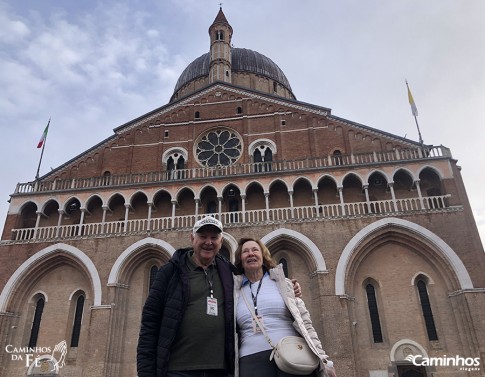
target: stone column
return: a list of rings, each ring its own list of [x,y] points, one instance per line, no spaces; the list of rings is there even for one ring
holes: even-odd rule
[[[78,236],[81,236],[82,234],[83,225],[84,221],[85,214],[87,210],[86,209],[86,208],[81,207],[83,208],[80,208],[81,213],[80,222],[78,226]]]
[[[264,194],[265,198],[265,204],[266,216],[266,220],[269,220],[269,192],[265,192]]]
[[[366,202],[368,213],[372,213],[370,201],[369,196],[368,187],[369,185],[367,184],[363,186],[365,194]]]
[[[108,206],[103,205],[102,207],[103,213],[102,218],[101,233],[104,234],[105,232],[106,215],[109,208]]]
[[[219,196],[217,197],[218,201],[218,217],[221,222],[222,220],[222,205],[223,197],[221,196]]]
[[[147,222],[147,230],[150,231],[151,229],[151,218],[152,214],[153,202],[147,202],[148,207]]]
[[[343,187],[341,186],[339,187],[337,187],[340,200],[341,207],[342,211],[342,215],[345,216],[346,214],[344,203],[343,192]]]
[[[171,200],[172,206],[172,214],[171,219],[172,225],[171,223],[171,228],[175,228],[175,219],[176,207],[177,201],[175,200]]]
[[[290,202],[290,206],[291,216],[293,219],[295,216],[294,211],[293,194],[294,192],[291,190],[289,190],[288,193]]]
[[[425,209],[424,201],[422,195],[422,193],[420,187],[420,179],[418,179],[414,181],[417,190],[420,203],[422,211],[423,210]]]
[[[314,198],[315,208],[315,213],[316,217],[320,217],[320,214],[318,200],[318,188],[313,188],[312,190]]]
[[[390,189],[392,199],[394,210],[395,211],[397,212],[398,210],[397,203],[394,190],[393,187],[394,182],[390,182],[389,181],[388,186]]]
[[[32,238],[35,239],[37,238],[37,233],[40,221],[40,219],[42,215],[42,211],[36,211],[37,216],[33,236]]]
[[[58,217],[58,222],[56,230],[56,234],[55,236],[56,238],[59,237],[60,227],[62,223],[62,217],[64,214],[65,213],[63,209],[58,209],[59,219]]]
[[[125,210],[124,227],[124,231],[127,232],[128,230],[128,225],[129,211],[130,205],[129,203],[125,203]]]
[[[242,222],[245,223],[246,221],[246,211],[245,207],[246,203],[246,196],[245,194],[241,194],[240,197],[241,197],[242,213]]]

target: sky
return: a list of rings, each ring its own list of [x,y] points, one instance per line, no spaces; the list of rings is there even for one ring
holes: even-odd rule
[[[482,196],[485,179],[485,30],[483,23],[485,0],[338,0],[226,0],[221,6],[233,30],[232,45],[257,51],[273,60],[285,73],[298,100],[331,109],[333,115],[418,141],[418,133],[408,100],[405,82],[407,78],[419,112],[418,119],[424,143],[449,147],[454,158],[458,161],[481,237],[485,242],[485,201]],[[4,140],[0,150],[0,233],[8,210],[9,195],[14,192],[17,183],[32,181],[37,171],[41,149],[35,148],[49,119],[51,121],[40,172],[41,176],[112,135],[115,128],[168,103],[179,75],[192,60],[209,51],[208,30],[219,10],[219,1],[197,0],[107,0],[100,1],[22,0],[0,0],[0,130]]]

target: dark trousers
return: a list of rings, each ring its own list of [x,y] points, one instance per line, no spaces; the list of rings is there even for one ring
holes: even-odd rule
[[[221,370],[189,370],[185,371],[171,371],[167,372],[167,377],[226,377],[227,375],[225,371]]]
[[[298,376],[291,374],[286,373],[278,369],[278,368],[274,360],[269,360],[272,350],[268,350],[257,353],[245,356],[239,359],[239,377],[298,377]],[[312,373],[307,376],[316,376],[315,372]]]

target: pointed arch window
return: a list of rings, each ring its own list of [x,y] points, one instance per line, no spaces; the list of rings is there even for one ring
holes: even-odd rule
[[[32,324],[31,332],[29,342],[29,347],[36,347],[40,328],[41,321],[45,303],[45,301],[44,297],[40,297],[37,301],[36,304],[34,316]]]
[[[216,39],[217,41],[221,41],[224,40],[224,32],[221,30],[217,30],[216,33]]]
[[[80,294],[76,301],[76,305],[75,309],[73,326],[70,346],[73,347],[78,347],[81,329],[83,312],[84,308],[85,298],[83,294]]]
[[[343,163],[342,156],[342,152],[340,150],[336,150],[333,152],[334,160],[334,164],[337,165],[342,165]]]
[[[156,275],[158,271],[158,267],[154,265],[150,268],[149,279],[149,289],[150,289],[154,282],[156,277]]]
[[[272,165],[273,157],[277,152],[276,144],[272,140],[268,139],[259,139],[250,144],[248,151],[248,153],[252,156],[254,165],[253,168],[255,172],[267,172],[272,171]]]
[[[261,172],[262,170],[262,157],[261,153],[259,149],[256,149],[254,152],[253,157],[253,161],[255,164],[255,171],[257,172]]]
[[[111,172],[109,171],[105,171],[103,174],[102,185],[109,185],[111,181]]]
[[[185,175],[184,171],[186,164],[186,159],[184,153],[180,153],[178,150],[174,152],[166,155],[166,159],[167,179],[183,179]]]
[[[170,156],[167,161],[167,170],[168,176],[167,174],[168,179],[177,179],[178,177],[177,167],[176,167],[178,164],[178,156]],[[174,157],[177,158],[177,165],[176,165]]]
[[[369,313],[372,330],[373,339],[374,343],[382,343],[383,341],[382,333],[381,328],[378,308],[376,294],[375,289],[373,284],[369,283],[366,286],[366,290],[368,306]]]
[[[279,261],[279,264],[282,264],[283,270],[286,278],[287,277],[288,279],[288,263],[286,259],[285,258],[281,258]]]
[[[271,162],[273,161],[273,154],[270,148],[266,148],[264,155],[264,171],[268,171],[267,172],[272,170],[272,166]]]
[[[273,152],[269,147],[261,146],[254,151],[253,158],[253,162],[256,163],[255,168],[255,172],[268,172],[272,170],[272,165],[271,163],[273,159]]]
[[[437,341],[438,337],[433,316],[432,310],[427,289],[426,283],[423,279],[417,280],[417,287],[421,305],[422,312],[429,340],[432,341]]]
[[[174,160],[172,156],[168,158],[167,163],[167,170],[170,171],[174,170],[175,166]]]

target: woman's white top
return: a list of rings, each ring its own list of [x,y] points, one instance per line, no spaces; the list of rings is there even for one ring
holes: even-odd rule
[[[254,306],[251,291],[257,300],[258,316],[262,317],[264,327],[274,346],[283,336],[299,336],[293,326],[293,319],[280,294],[276,281],[272,280],[267,272],[263,275],[263,280],[258,295],[257,293],[259,281],[251,284],[248,279],[244,276],[242,283],[241,295],[244,294],[253,312]],[[239,357],[242,357],[266,350],[272,349],[261,331],[254,333],[253,318],[244,299],[240,297],[237,303],[236,312],[236,318],[239,331],[239,338],[240,344],[239,353]]]

